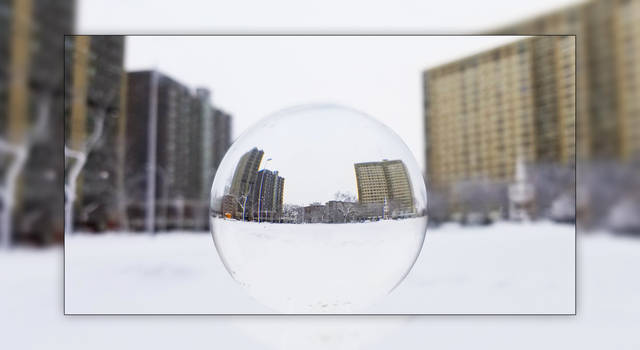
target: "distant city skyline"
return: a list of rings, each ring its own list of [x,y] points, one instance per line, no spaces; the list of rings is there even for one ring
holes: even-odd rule
[[[323,177],[315,178],[316,172],[297,172],[298,177],[310,179],[302,189],[304,196],[300,198],[300,193],[294,193],[294,201],[289,200],[285,202],[285,179],[278,170],[270,170],[265,166],[274,159],[268,156],[263,163],[266,154],[264,150],[254,146],[231,163],[233,169],[231,178],[224,181],[224,190],[220,191],[213,190],[210,209],[212,217],[250,222],[297,223],[342,223],[371,220],[408,218],[422,213],[417,212],[411,176],[403,160],[397,159],[353,163],[354,172],[350,175],[355,177],[357,196],[351,191],[343,191],[344,184],[338,184]],[[318,197],[309,194],[310,190],[319,185],[329,192]],[[288,176],[289,180],[297,178]],[[335,173],[338,168],[330,171]]]

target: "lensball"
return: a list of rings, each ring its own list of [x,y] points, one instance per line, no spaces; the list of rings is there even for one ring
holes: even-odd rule
[[[361,112],[337,105],[306,105],[283,110],[265,118],[240,136],[225,155],[217,171],[211,190],[211,229],[216,248],[225,267],[233,278],[261,303],[280,313],[365,313],[367,308],[393,290],[408,275],[420,252],[425,238],[427,219],[427,196],[422,174],[410,150],[391,129]]]

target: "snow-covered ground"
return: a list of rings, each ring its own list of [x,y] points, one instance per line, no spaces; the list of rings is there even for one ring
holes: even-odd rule
[[[267,349],[271,348],[298,349],[386,349],[390,348],[411,349],[437,348],[552,349],[639,349],[640,341],[636,331],[640,325],[640,281],[636,271],[640,263],[640,240],[602,234],[578,235],[578,294],[576,316],[481,316],[350,317],[327,316],[305,317],[261,316],[176,316],[164,317],[142,316],[63,316],[62,271],[63,251],[57,247],[44,250],[19,249],[0,253],[0,343],[7,349],[65,348],[70,349],[188,348]],[[108,308],[115,313],[139,304],[138,311],[154,308],[154,312],[176,312],[176,305],[165,305],[163,310],[158,309],[161,303],[181,295],[180,309],[187,313],[197,309],[203,295],[214,298],[218,295],[232,297],[228,303],[242,302],[232,308],[255,309],[242,303],[249,301],[241,287],[222,286],[203,282],[217,263],[210,235],[160,235],[154,238],[120,235],[93,237],[75,236],[67,242],[69,246],[95,247],[94,251],[67,257],[67,262],[87,265],[73,273],[91,270],[95,275],[87,284],[72,291],[67,285],[67,311],[90,307],[93,311]],[[479,300],[460,300],[464,281],[474,288],[484,287],[490,303],[507,295],[502,289],[517,291],[533,288],[529,296],[542,293],[541,299],[563,289],[557,285],[561,275],[551,261],[560,254],[554,249],[541,250],[533,236],[536,232],[550,245],[567,240],[566,227],[537,224],[532,228],[502,224],[468,231],[454,226],[446,226],[429,232],[424,250],[415,268],[401,286],[375,308],[384,312],[390,307],[402,307],[417,295],[430,300],[431,307],[439,307],[439,301],[450,306],[471,307]],[[461,265],[472,270],[457,275],[429,272],[436,261],[446,266]],[[524,260],[522,273],[513,274],[517,267],[506,267],[515,256]],[[74,306],[70,298],[92,291],[95,295]],[[544,282],[531,265],[540,266],[552,277]],[[163,258],[152,259],[150,252],[170,253],[171,265]],[[138,282],[128,287],[128,298],[122,290],[122,282]],[[488,247],[494,247],[491,258],[484,257]],[[564,239],[543,238],[553,232]],[[105,258],[104,252],[115,251],[119,253]],[[541,262],[532,265],[533,255]],[[507,308],[518,300],[502,304]],[[227,272],[219,265],[223,277]],[[219,287],[211,294],[211,286]]]
[[[364,313],[410,314],[467,313],[542,313],[569,314],[574,312],[575,235],[573,226],[548,224],[524,225],[504,223],[499,225],[470,229],[452,225],[429,231],[421,253],[413,269],[399,287],[372,306],[358,311]],[[76,235],[67,239],[65,261],[66,312],[71,314],[172,313],[236,314],[241,313],[272,313],[229,276],[218,256],[210,234],[163,234],[152,237],[137,235],[110,234],[101,236]],[[390,289],[409,266],[418,243],[410,232],[405,239],[394,240],[393,221],[365,224],[367,231],[350,232],[360,225],[341,225],[344,239],[338,237],[340,232],[316,232],[334,225],[319,224],[299,225],[270,225],[277,228],[299,229],[301,238],[294,240],[292,232],[279,232],[282,237],[263,237],[274,232],[266,230],[261,233],[234,231],[234,237],[227,236],[227,259],[233,259],[235,269],[245,283],[262,290],[252,292],[273,305],[283,304],[286,298],[277,299],[278,291],[285,296],[297,288],[293,296],[322,288],[322,272],[329,271],[342,284],[328,282],[327,290],[336,298],[341,286],[352,295],[368,298],[367,293],[343,282],[349,278],[358,279],[375,294],[382,288]],[[376,233],[374,227],[385,227],[390,233]],[[330,236],[328,240],[317,241],[318,233]],[[313,242],[322,255],[314,254]],[[271,286],[264,277],[269,275],[273,282]],[[261,263],[256,267],[253,256]],[[257,224],[245,224],[256,229]]]
[[[372,303],[383,298],[406,276],[419,255],[425,235],[426,217],[399,220],[383,220],[375,222],[328,224],[281,224],[246,222],[232,220],[212,219],[217,250],[233,278],[251,295],[265,305],[284,313],[350,313],[365,312]],[[220,279],[219,284],[226,284],[229,278]],[[208,309],[215,313],[215,304]]]

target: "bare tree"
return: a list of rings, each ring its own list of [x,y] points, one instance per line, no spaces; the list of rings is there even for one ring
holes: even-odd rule
[[[89,154],[101,136],[102,136],[105,113],[103,109],[96,117],[94,128],[90,136],[81,148],[75,150],[65,145],[64,150],[65,154],[65,158],[69,158],[74,160],[71,166],[64,186],[66,199],[65,202],[65,235],[73,233],[73,207],[76,197],[76,191],[77,179],[85,164]]]
[[[0,188],[0,197],[2,204],[0,215],[0,247],[9,248],[12,243],[12,237],[13,226],[12,219],[13,209],[15,202],[15,191],[17,179],[23,170],[34,142],[39,137],[44,133],[49,118],[51,97],[49,94],[43,94],[38,99],[36,121],[33,128],[28,132],[20,143],[16,143],[0,138],[0,152],[8,154],[12,159],[7,171],[6,171],[4,180]]]
[[[349,219],[354,217],[357,212],[357,206],[356,204],[357,200],[355,195],[353,193],[337,191],[334,196],[335,200],[335,210],[342,215],[342,221],[346,223]]]
[[[352,202],[357,202],[357,198],[353,193],[339,191],[334,194],[335,201]]]
[[[303,207],[293,204],[284,204],[283,209],[283,217],[285,217],[288,222],[294,223],[298,223],[302,222],[303,216]]]
[[[248,192],[244,193],[237,197],[235,195],[234,197],[237,203],[241,206],[242,210],[242,221],[245,221],[245,211],[247,203],[247,201],[251,192],[253,184],[249,186]]]

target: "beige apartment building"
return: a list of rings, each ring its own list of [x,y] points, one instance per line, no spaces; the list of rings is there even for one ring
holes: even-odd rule
[[[493,32],[503,34],[575,34],[577,39],[577,120],[578,156],[582,159],[611,159],[624,161],[638,158],[640,151],[640,41],[640,0],[597,0],[587,2],[501,28]]]
[[[354,164],[356,176],[359,203],[364,204],[382,204],[391,206],[396,210],[406,213],[413,213],[414,209],[414,205],[412,187],[405,164],[400,160],[384,160],[380,162],[372,162],[358,163]]]
[[[471,180],[487,180],[506,183],[513,179],[517,159],[523,159],[526,163],[545,162],[556,162],[572,166],[575,161],[575,101],[575,36],[540,36],[521,40],[425,71],[424,76],[425,129],[426,133],[427,180],[432,188],[448,189],[454,184]]]

